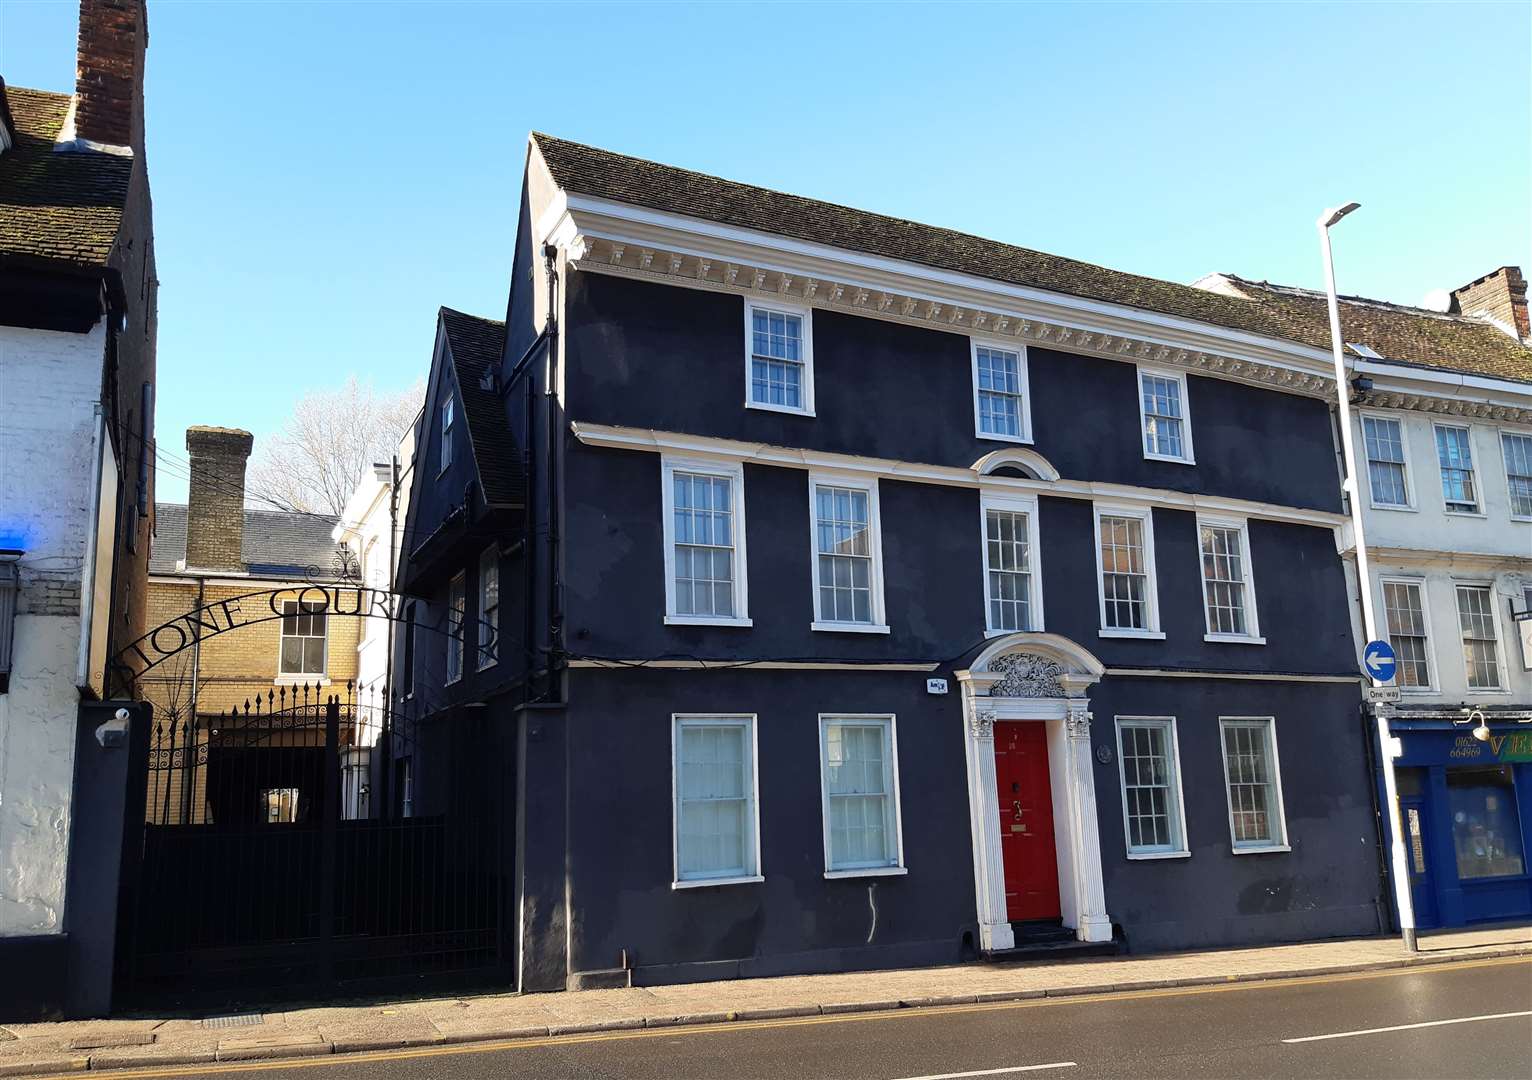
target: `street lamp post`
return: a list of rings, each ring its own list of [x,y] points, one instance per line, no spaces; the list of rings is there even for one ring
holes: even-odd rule
[[[1345,472],[1343,487],[1353,528],[1365,640],[1377,640],[1379,635],[1374,611],[1355,454],[1348,384],[1329,229],[1360,205],[1354,202],[1324,211],[1317,222],[1324,267]],[[1417,951],[1412,895],[1398,798],[1392,738],[1389,729],[1389,707],[1378,703],[1375,711],[1387,806],[1392,835],[1391,852],[1392,882],[1403,942],[1408,951]]]

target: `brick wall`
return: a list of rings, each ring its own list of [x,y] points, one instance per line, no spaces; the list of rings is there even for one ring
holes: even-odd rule
[[[81,0],[77,52],[76,90],[78,97],[75,120],[77,136],[98,143],[143,149],[143,111],[142,90],[147,34],[146,16],[143,0]]]

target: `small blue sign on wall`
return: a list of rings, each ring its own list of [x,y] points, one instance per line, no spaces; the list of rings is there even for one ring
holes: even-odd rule
[[[1375,640],[1369,642],[1364,649],[1363,656],[1364,667],[1369,677],[1379,682],[1388,682],[1394,678],[1396,671],[1396,656],[1392,647],[1387,641]]]

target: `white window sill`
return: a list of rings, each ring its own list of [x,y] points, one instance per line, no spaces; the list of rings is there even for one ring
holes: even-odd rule
[[[829,880],[868,877],[902,876],[908,873],[907,868],[902,866],[886,866],[882,867],[872,867],[837,870],[827,870],[824,874],[824,878]]]
[[[1263,646],[1267,644],[1267,639],[1261,636],[1207,633],[1204,637],[1204,641],[1210,643],[1219,643],[1253,645]]]
[[[1528,523],[1532,523],[1532,516],[1512,514],[1509,519],[1513,522]]]
[[[1145,452],[1143,456],[1145,460],[1187,465],[1194,466],[1196,463],[1194,458],[1178,457],[1167,455],[1156,454]]]
[[[1398,687],[1402,696],[1411,696],[1422,697],[1434,695],[1439,693],[1438,689],[1434,687],[1420,687]]]
[[[753,627],[753,621],[746,617],[718,617],[675,615],[666,615],[663,619],[664,625],[691,626],[737,627]]]
[[[1129,860],[1144,861],[1189,858],[1191,853],[1187,850],[1168,852],[1129,852],[1126,856]]]
[[[878,634],[891,634],[891,628],[885,624],[871,624],[819,621],[811,621],[811,629],[815,631]]]
[[[1100,638],[1163,640],[1167,637],[1163,631],[1151,630],[1123,629],[1104,628],[1097,631]]]
[[[671,886],[672,890],[677,890],[716,886],[743,884],[760,883],[764,881],[764,877],[759,875],[697,879],[686,879],[673,881]]]
[[[332,681],[328,675],[321,674],[317,675],[280,674],[274,678],[274,685],[309,685],[330,686]]]
[[[1487,517],[1486,511],[1471,511],[1444,509],[1445,516],[1453,517],[1477,519],[1483,519]]]
[[[1370,503],[1369,508],[1373,510],[1395,512],[1404,512],[1413,513],[1418,512],[1418,508],[1411,505],[1401,505]]]
[[[815,417],[815,412],[811,409],[757,402],[746,400],[745,407],[749,409],[774,412],[811,418]]]
[[[1291,851],[1290,845],[1284,844],[1273,844],[1275,845],[1245,846],[1235,846],[1232,850],[1235,855],[1286,853]]]
[[[1033,439],[1028,435],[1020,435],[1016,436],[1005,434],[976,431],[976,438],[985,441],[994,441],[1012,444],[1033,445]]]
[[[1510,696],[1512,692],[1510,689],[1494,688],[1476,688],[1471,686],[1466,688],[1466,692],[1470,695],[1481,695]]]

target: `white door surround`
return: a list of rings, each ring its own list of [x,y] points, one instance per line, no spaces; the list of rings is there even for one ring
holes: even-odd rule
[[[1048,633],[1019,632],[992,640],[968,668],[954,673],[962,688],[964,726],[980,949],[988,953],[1014,948],[1014,938],[1006,910],[994,752],[994,722],[1026,719],[1046,723],[1059,876],[1061,918],[1082,942],[1111,941],[1112,923],[1105,911],[1087,697],[1084,692],[1104,675],[1105,666],[1083,647],[1066,638]]]

